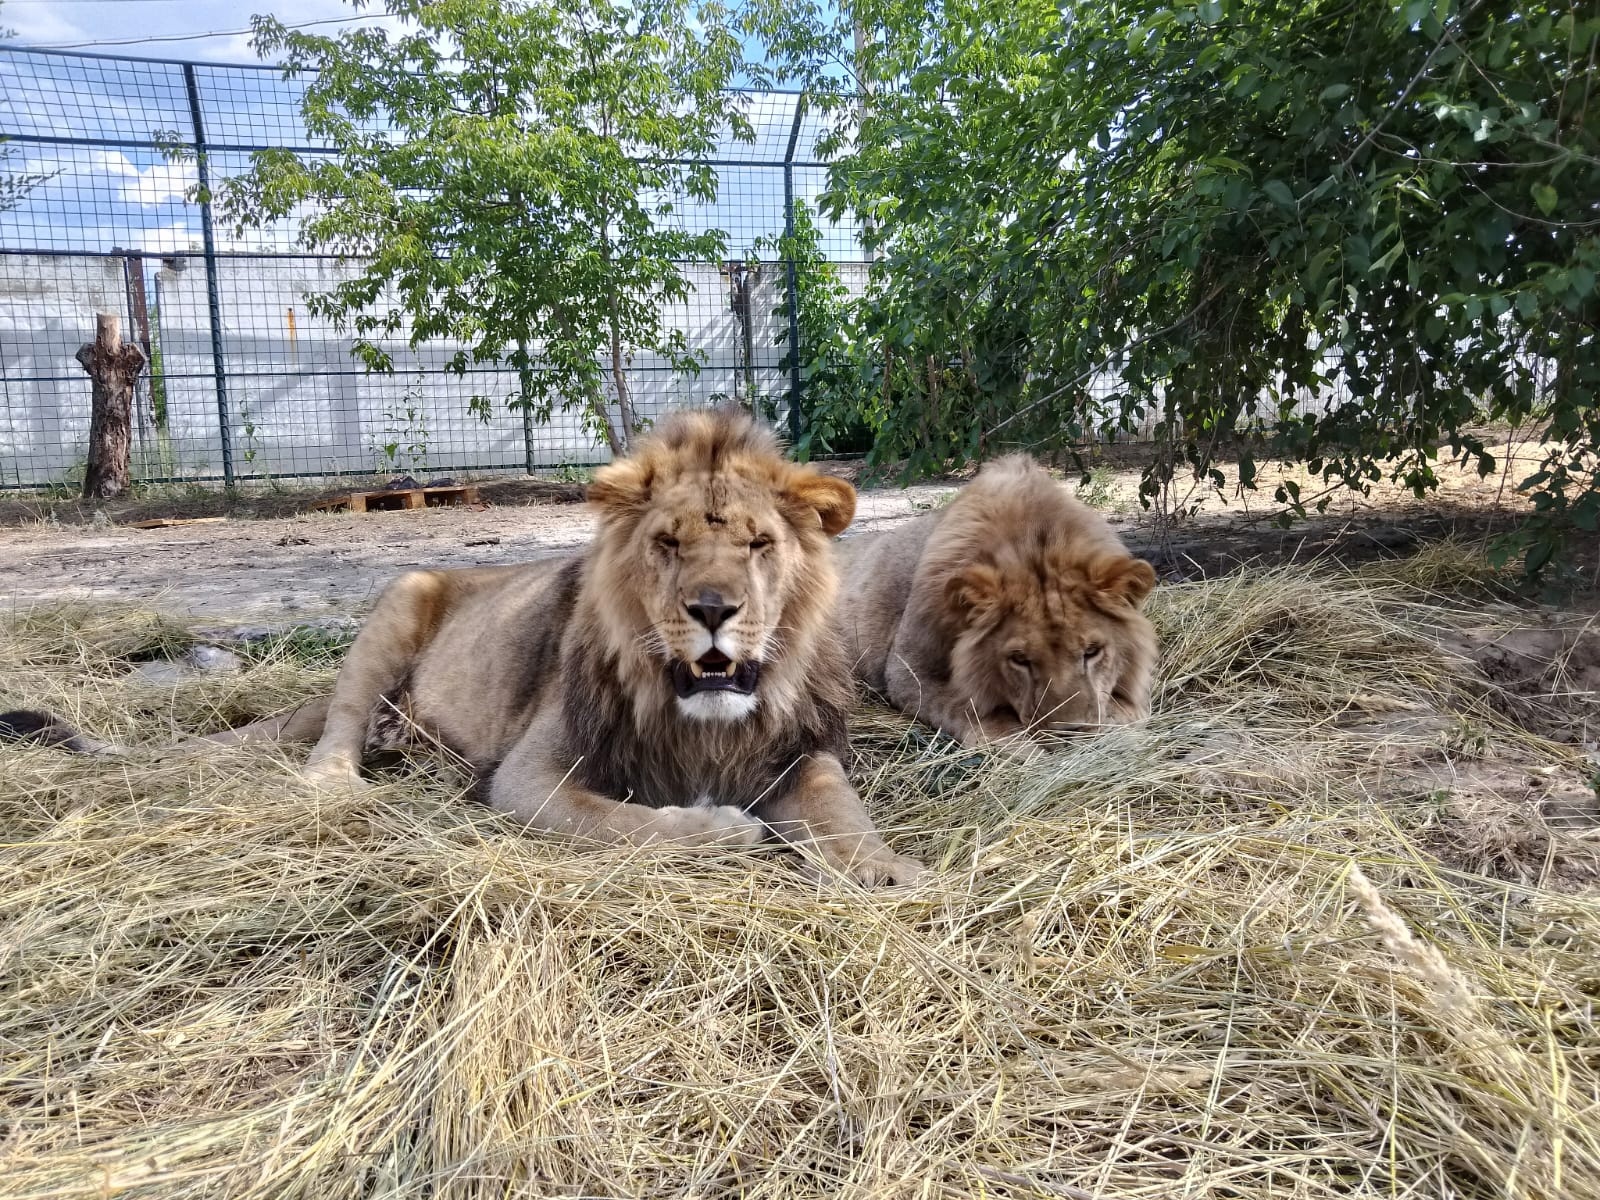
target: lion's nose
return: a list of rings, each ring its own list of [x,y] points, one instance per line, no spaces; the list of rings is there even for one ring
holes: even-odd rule
[[[695,603],[686,605],[686,610],[691,617],[713,633],[739,610],[740,605],[727,603],[719,592],[703,590]]]

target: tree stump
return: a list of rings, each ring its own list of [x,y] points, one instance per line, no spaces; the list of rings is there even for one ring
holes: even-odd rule
[[[138,344],[121,342],[119,316],[103,313],[97,315],[96,340],[81,347],[75,356],[91,378],[92,406],[83,494],[86,499],[111,499],[125,494],[129,487],[132,410],[135,382],[148,360]]]

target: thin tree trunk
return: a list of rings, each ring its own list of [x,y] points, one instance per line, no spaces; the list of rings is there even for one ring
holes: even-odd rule
[[[610,415],[602,384],[597,377],[593,389],[585,387],[587,393],[584,402],[591,416],[597,418],[604,431],[608,447],[614,457],[621,457],[626,451],[626,445]],[[565,307],[558,306],[553,312],[559,323],[562,337],[568,346],[577,346],[578,340],[570,314]]]
[[[95,342],[83,344],[75,356],[91,378],[92,407],[83,494],[88,499],[109,499],[121,496],[129,490],[132,410],[135,382],[147,361],[144,351],[135,343],[121,343],[119,316],[103,313],[97,315]]]
[[[638,422],[629,393],[620,334],[615,317],[616,298],[613,290],[611,301],[613,316],[610,326],[610,348],[613,378],[623,429],[623,437],[626,447],[631,449],[633,440],[638,431]]]
[[[872,93],[872,83],[866,67],[866,52],[867,38],[865,29],[856,10],[856,4],[851,4],[851,16],[854,53],[852,67],[856,77],[857,117],[858,129],[864,126],[869,115]],[[864,244],[869,262],[875,262],[877,257],[875,246],[876,227],[871,215],[863,216],[861,226]]]
[[[601,257],[606,281],[611,368],[621,423],[620,439],[625,450],[631,450],[638,425],[627,383],[619,321],[618,288],[610,270],[613,260],[609,229],[609,196],[602,192],[599,228]],[[603,105],[601,113],[602,134],[609,139],[612,133],[609,108]]]

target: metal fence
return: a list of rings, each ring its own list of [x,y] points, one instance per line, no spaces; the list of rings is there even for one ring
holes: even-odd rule
[[[72,357],[93,336],[97,312],[117,312],[151,359],[135,404],[134,476],[149,481],[285,478],[376,472],[527,471],[602,461],[606,453],[575,411],[536,424],[498,404],[485,421],[470,410],[473,396],[505,397],[517,392],[515,372],[490,364],[455,375],[444,368],[459,347],[438,341],[410,349],[403,334],[389,345],[394,372],[373,374],[350,355],[350,337],[307,311],[305,299],[348,277],[352,264],[299,251],[292,221],[236,234],[214,222],[206,189],[246,169],[255,151],[277,147],[308,155],[329,153],[305,131],[299,108],[305,85],[271,66],[232,66],[0,48],[0,171],[43,179],[0,218],[0,487],[34,487],[70,481],[81,467],[89,419],[90,380]],[[691,292],[665,314],[702,362],[695,374],[647,354],[634,354],[627,373],[635,406],[647,418],[672,405],[729,398],[761,403],[782,420],[799,421],[799,374],[784,369],[795,273],[771,259],[746,272],[754,248],[784,232],[792,201],[814,199],[826,176],[812,149],[822,128],[794,93],[742,92],[755,142],[726,141],[711,158],[720,182],[715,202],[679,198],[673,216],[690,233],[713,228],[725,233],[730,260],[681,265]],[[864,284],[865,262],[852,230],[825,227],[822,247],[852,290]]]

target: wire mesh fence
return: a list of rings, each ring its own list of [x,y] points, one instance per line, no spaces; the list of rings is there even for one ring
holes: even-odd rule
[[[90,416],[90,381],[73,356],[94,334],[96,313],[120,314],[125,337],[140,342],[151,364],[139,382],[134,423],[134,477],[147,481],[263,479],[350,474],[532,470],[603,461],[605,445],[578,412],[554,411],[548,421],[528,419],[503,403],[519,389],[515,371],[492,364],[448,371],[459,346],[440,340],[411,347],[404,328],[382,344],[394,370],[375,374],[351,355],[351,337],[309,310],[305,300],[350,277],[360,264],[301,252],[292,220],[238,232],[214,221],[206,195],[265,149],[327,154],[300,119],[304,83],[267,66],[225,66],[0,48],[0,172],[34,180],[20,202],[0,212],[0,487],[36,487],[69,482],[81,468]],[[710,159],[720,181],[715,201],[675,203],[673,216],[689,233],[716,228],[726,235],[727,261],[680,264],[689,294],[665,310],[665,325],[681,332],[701,366],[683,371],[659,356],[637,353],[628,362],[628,384],[638,414],[648,420],[669,406],[733,399],[757,406],[779,422],[796,423],[804,406],[798,374],[785,367],[793,274],[771,255],[793,200],[814,200],[826,177],[812,150],[822,126],[793,93],[741,93],[755,141],[724,143]],[[857,290],[867,270],[852,229],[824,226],[822,250]]]

